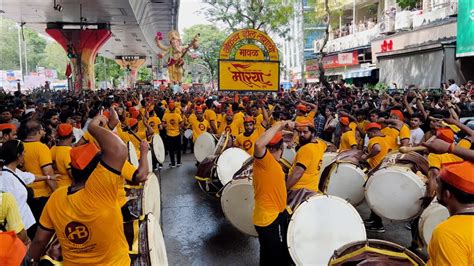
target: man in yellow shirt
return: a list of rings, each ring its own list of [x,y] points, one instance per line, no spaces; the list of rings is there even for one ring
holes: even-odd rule
[[[234,143],[234,146],[238,147],[246,151],[249,155],[253,156],[254,150],[254,146],[256,141],[265,130],[265,129],[262,125],[258,126],[255,125],[255,118],[251,116],[248,116],[244,118],[244,127],[245,131],[237,136],[237,137]],[[264,122],[262,121],[262,123],[266,123]]]
[[[74,137],[73,133],[73,129],[71,125],[63,123],[59,125],[57,130],[58,138],[58,144],[51,148],[51,156],[53,161],[53,165],[57,173],[61,174],[57,179],[58,188],[64,186],[69,187],[72,183],[72,178],[70,165],[71,161],[70,156],[70,151],[72,148],[72,142]]]
[[[226,111],[225,119],[222,123],[221,121],[220,127],[217,134],[221,134],[230,133],[234,138],[244,131],[243,120],[244,119],[237,118],[233,113],[230,109]]]
[[[195,115],[191,115],[188,120],[188,122],[193,132],[193,139],[192,137],[193,143],[194,143],[199,136],[206,132],[210,130],[210,125],[208,121],[204,119],[202,107],[198,107],[196,108],[195,109]]]
[[[303,188],[316,192],[318,191],[319,173],[322,161],[322,157],[328,145],[322,141],[318,141],[316,137],[316,130],[311,120],[304,120],[296,124],[296,131],[299,137],[298,142],[300,146],[295,157],[292,167],[290,169],[286,185],[288,190],[295,190]]]
[[[386,154],[390,152],[386,141],[386,137],[381,133],[381,125],[373,122],[366,125],[365,131],[367,132],[369,139],[367,154],[362,155],[361,161],[365,162],[366,161],[371,169],[373,169],[379,165],[383,160]],[[385,230],[381,218],[373,212],[371,212],[370,217],[365,222],[366,229],[373,232],[383,233]]]
[[[173,168],[177,166],[181,166],[181,149],[182,151],[181,142],[181,128],[183,123],[183,119],[181,115],[176,111],[176,107],[174,102],[170,102],[169,107],[169,112],[165,113],[162,119],[162,122],[166,131],[166,137],[167,147],[169,151],[170,159],[171,163],[168,165]],[[175,163],[177,159],[177,164]]]
[[[433,232],[431,240],[428,247],[429,260],[427,266],[446,265],[474,265],[474,181],[473,177],[474,169],[474,164],[471,162],[456,163],[444,164],[437,179],[438,184],[437,189],[437,197],[440,204],[446,206],[451,216],[445,221],[439,224]]]
[[[118,198],[118,188],[125,180],[119,175],[128,154],[126,146],[118,136],[101,126],[107,124],[107,119],[103,116],[97,116],[90,123],[88,129],[90,133],[99,143],[100,149],[92,143],[73,148],[71,152],[71,169],[74,181],[74,185],[68,188],[64,187],[54,192],[49,200],[39,221],[39,228],[30,248],[30,255],[33,261],[37,261],[55,232],[61,245],[63,259],[65,264],[100,265],[130,265],[130,259],[128,253],[128,248],[123,229],[123,221]]]
[[[45,134],[44,127],[37,121],[32,119],[22,122],[18,132],[25,132],[26,137],[23,141],[24,145],[24,170],[38,176],[47,176],[49,177],[54,175],[54,170],[52,166],[52,160],[50,151],[47,145],[43,144],[40,140]],[[34,194],[34,198],[28,200],[28,204],[30,207],[36,220],[38,220],[48,199],[52,192],[56,189],[57,185],[56,181],[49,179],[45,181],[35,182],[29,185],[33,190]],[[34,233],[37,225],[35,225],[30,230]]]
[[[253,181],[255,205],[253,215],[253,221],[258,235],[260,247],[260,265],[293,265],[287,246],[286,239],[289,215],[286,211],[287,194],[285,184],[285,175],[279,163],[283,150],[282,130],[287,126],[292,127],[292,122],[287,121],[276,123],[259,137],[255,144],[253,168]]]
[[[297,113],[296,115],[295,122],[301,122],[306,120],[310,120],[313,121],[317,111],[317,105],[304,101],[300,101],[301,103],[296,106]],[[311,106],[311,111],[310,109],[308,113],[308,109],[307,106]]]
[[[352,129],[348,126],[350,122],[348,117],[342,116],[339,120],[339,121],[341,128],[342,133],[341,138],[339,145],[339,152],[352,149],[357,149],[357,142],[355,136],[355,131],[351,130]]]
[[[205,103],[207,108],[204,112],[204,119],[208,121],[210,125],[210,127],[213,133],[217,133],[218,126],[217,123],[217,115],[215,111],[216,110],[216,106],[214,104],[212,99],[208,99]]]

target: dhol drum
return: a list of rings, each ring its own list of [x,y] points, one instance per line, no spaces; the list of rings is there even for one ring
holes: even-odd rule
[[[203,161],[207,156],[214,154],[214,151],[216,147],[216,141],[213,135],[207,132],[205,132],[199,136],[196,140],[194,144],[194,154],[196,159],[199,163]]]
[[[421,170],[425,169],[428,164],[425,158],[420,155],[418,158],[415,154],[413,162],[411,157],[403,156],[406,154],[394,153],[387,156],[382,162],[378,168],[372,171],[365,188],[365,198],[370,208],[378,215],[387,219],[402,221],[409,220],[420,214],[422,210],[420,199],[425,196],[427,179],[421,171],[413,171],[418,168]],[[411,161],[406,162],[407,159]]]
[[[128,159],[131,164],[137,168],[138,168],[139,165],[139,161],[137,153],[133,144],[130,140],[127,144],[128,150]]]
[[[280,159],[280,164],[282,165],[283,171],[286,173],[284,174],[288,174],[290,169],[291,168],[293,163],[296,156],[296,150],[293,148],[284,147],[282,155]]]
[[[161,201],[160,196],[161,198],[160,188],[158,178],[154,173],[149,173],[148,178],[143,187],[142,200],[142,214],[145,215],[151,213],[153,214],[155,218],[159,220],[161,216]]]
[[[218,157],[218,156],[214,155],[210,155],[203,160],[199,165],[196,173],[195,178],[201,190],[207,194],[216,195],[218,191],[223,187],[217,176],[217,166],[215,163]]]
[[[348,150],[337,155],[323,171],[320,178],[319,190],[324,193],[340,197],[346,200],[350,203],[355,206],[359,205],[364,199],[364,184],[366,183],[367,177],[365,171],[359,166],[359,162],[362,152],[357,150]]]
[[[153,153],[158,162],[161,164],[164,162],[165,158],[165,149],[163,141],[160,135],[159,134],[155,134],[153,137],[151,142],[152,144]]]
[[[222,134],[219,139],[215,147],[213,155],[219,155],[222,153],[228,148],[232,147],[233,144],[231,135],[227,132],[226,134]]]
[[[433,232],[437,225],[449,218],[449,212],[447,208],[440,204],[435,199],[422,213],[420,217],[418,225],[418,229],[419,235],[425,245],[428,245],[431,239]]]
[[[320,176],[324,170],[334,159],[338,154],[339,153],[333,152],[324,152],[322,162],[320,170]]]
[[[146,215],[144,220],[139,220],[138,233],[135,228],[135,233],[137,233],[137,237],[138,253],[131,255],[131,265],[135,266],[150,265],[168,265],[165,243],[159,221],[152,213]]]
[[[193,131],[190,129],[188,129],[184,131],[184,134],[185,138],[190,139],[191,139],[193,135]]]
[[[422,259],[406,248],[391,242],[382,240],[368,239],[369,240],[358,241],[346,244],[335,251],[329,262],[329,265],[339,266],[346,265],[376,265],[393,266],[425,265]]]
[[[250,158],[249,154],[243,150],[239,148],[229,148],[220,155],[217,160],[217,174],[219,179],[223,186],[224,186],[231,181],[235,173],[240,169],[241,169],[245,161]]]
[[[149,167],[148,166],[149,173],[153,172],[153,165],[152,152],[150,149],[147,154],[148,165]]]
[[[362,219],[356,209],[346,201],[338,197],[320,194],[316,194],[301,203],[296,209],[291,218],[288,229],[287,238],[288,249],[293,260],[297,265],[326,265],[336,249],[350,242],[366,240],[366,233]]]
[[[244,233],[251,236],[258,236],[252,219],[253,215],[254,199],[254,191],[251,178],[244,178],[240,179],[232,179],[224,188],[221,195],[221,207],[226,218],[235,228]]]

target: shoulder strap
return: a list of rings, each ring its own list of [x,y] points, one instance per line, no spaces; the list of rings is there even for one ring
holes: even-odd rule
[[[2,171],[8,172],[15,176],[24,187],[27,188],[27,186],[21,178],[14,172],[9,169],[5,168],[3,168]]]
[[[5,232],[6,230],[6,216],[5,207],[3,203],[3,201],[5,193],[1,191],[0,192],[0,217],[4,217],[4,219],[2,220],[0,220],[0,232]]]

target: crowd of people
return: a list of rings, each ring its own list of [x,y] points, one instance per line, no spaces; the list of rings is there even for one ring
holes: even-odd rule
[[[261,264],[291,264],[284,234],[288,225],[287,198],[293,191],[302,188],[318,192],[319,172],[323,153],[330,150],[364,150],[360,163],[371,169],[376,168],[387,154],[405,146],[423,146],[429,148],[423,152],[429,163],[427,194],[422,200],[425,207],[436,197],[453,215],[436,229],[428,249],[431,265],[472,265],[474,261],[474,239],[472,228],[474,221],[474,157],[472,147],[474,132],[459,119],[474,116],[474,84],[470,82],[438,93],[419,90],[413,87],[407,90],[395,90],[390,93],[348,86],[342,82],[332,82],[331,87],[273,92],[197,92],[183,93],[170,87],[157,90],[109,90],[70,92],[65,91],[2,95],[0,99],[1,112],[0,119],[1,140],[0,161],[2,168],[0,179],[0,230],[11,233],[0,237],[10,240],[10,261],[37,263],[54,235],[60,241],[64,262],[79,264],[103,264],[130,265],[129,250],[122,225],[127,216],[124,186],[126,182],[138,183],[146,181],[149,169],[147,155],[151,136],[158,134],[163,138],[170,168],[182,166],[182,156],[201,134],[207,132],[218,135],[229,132],[235,144],[254,157],[253,174],[255,193],[254,223],[259,235]],[[297,151],[295,159],[287,175],[279,165],[284,141],[295,146]],[[385,232],[381,218],[372,213],[365,223],[367,231]],[[129,141],[140,159],[138,167],[131,165],[127,158]],[[411,249],[422,248],[414,237]],[[192,129],[192,136],[188,139],[183,132]],[[165,167],[154,160],[153,169]]]

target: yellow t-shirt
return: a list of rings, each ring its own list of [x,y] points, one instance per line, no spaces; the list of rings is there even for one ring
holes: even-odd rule
[[[53,146],[51,149],[51,156],[56,170],[61,176],[57,178],[57,183],[58,187],[69,186],[72,184],[72,180],[69,175],[68,171],[71,167],[70,165],[71,161],[70,152],[73,147],[67,146]]]
[[[461,214],[452,216],[437,226],[433,232],[431,240],[428,246],[428,251],[430,259],[427,264],[428,266],[449,265],[474,265],[474,214]]]
[[[118,199],[118,188],[123,185],[124,181],[119,172],[107,166],[104,162],[100,162],[89,177],[84,188],[73,193],[68,193],[68,188],[64,187],[59,189],[52,194],[44,209],[39,222],[40,226],[46,230],[55,231],[61,246],[63,258],[65,265],[130,265],[130,259],[128,253],[128,246],[123,229],[123,220]]]
[[[358,129],[361,133],[365,134],[365,126],[371,122],[368,122],[370,121],[364,120],[360,122],[355,123],[357,124],[357,131]]]
[[[239,120],[239,119],[243,120],[244,116],[244,113],[243,113],[240,111],[236,113],[235,114],[233,119],[235,120]]]
[[[341,135],[341,139],[339,147],[339,152],[352,149],[352,146],[357,144],[355,136],[355,132],[351,130],[345,132]]]
[[[148,123],[153,130],[154,135],[155,134],[159,134],[159,125],[161,124],[161,120],[156,116],[153,116],[148,119]]]
[[[255,127],[254,132],[249,136],[245,136],[245,133],[242,133],[237,136],[235,143],[236,146],[246,151],[249,155],[253,156],[254,152],[254,147],[255,143],[260,136],[266,130],[262,127]]]
[[[243,119],[234,118],[232,122],[233,123],[227,124],[227,122],[224,117],[224,121],[220,124],[220,128],[218,130],[218,134],[222,134],[228,132],[234,137],[236,137],[241,133],[244,131],[243,124]]]
[[[386,127],[380,130],[383,135],[385,135],[385,141],[386,145],[390,152],[391,151],[397,151],[399,148],[398,139],[399,135],[399,131],[397,129],[389,127]]]
[[[137,168],[131,164],[128,160],[126,160],[122,168],[121,173],[121,177],[130,182],[132,181],[135,174],[137,170]],[[126,204],[127,200],[126,193],[124,188],[124,184],[122,184],[122,185],[118,190],[118,197],[119,205],[122,206]]]
[[[38,141],[33,142],[24,142],[24,148],[25,152],[24,159],[24,164],[23,166],[26,171],[34,174],[35,175],[44,175],[41,169],[47,166],[52,165],[52,160],[50,151],[48,146]],[[35,198],[42,197],[48,197],[52,191],[45,181],[39,181],[28,185],[33,189]]]
[[[322,141],[317,141],[319,142],[305,144],[298,150],[292,166],[288,174],[291,175],[297,165],[301,166],[305,169],[303,174],[296,184],[289,189],[294,190],[304,188],[317,192],[318,190],[319,177],[319,173],[321,166],[322,161],[322,157],[327,147],[326,143]]]
[[[0,192],[0,223],[3,224],[5,223],[5,229],[8,231],[13,231],[16,233],[20,233],[24,228],[25,230],[21,215],[19,211],[17,203],[14,196],[7,192]]]
[[[206,109],[204,112],[204,119],[208,121],[210,125],[213,124],[217,129],[217,116],[215,112],[211,109]]]
[[[174,137],[179,135],[180,133],[180,124],[183,120],[180,114],[179,114],[175,112],[167,112],[169,113],[165,113],[162,119],[165,124],[166,122],[166,130],[167,136]]]
[[[223,119],[223,114],[217,114],[216,117],[217,117],[216,120],[216,128],[219,129],[222,122],[224,118]]]
[[[406,139],[410,140],[411,134],[409,127],[405,124],[404,123],[400,129],[399,136],[400,141]]]
[[[369,154],[372,150],[372,149],[375,144],[379,144],[381,151],[375,156],[367,160],[368,163],[371,168],[372,169],[379,165],[383,160],[386,154],[390,151],[387,145],[387,137],[379,136],[374,137],[369,139],[368,148],[368,152]],[[391,139],[390,139],[388,140],[393,140]]]
[[[452,163],[465,161],[463,159],[453,154],[449,153],[438,154],[430,153],[427,158],[429,164],[429,168],[434,168],[441,169],[441,165],[445,163]]]
[[[286,209],[287,195],[285,181],[285,176],[280,164],[275,159],[271,153],[267,150],[262,158],[254,157],[253,168],[253,183],[255,203],[253,213],[253,223],[257,226],[263,227],[271,224],[277,217],[277,216]]]
[[[202,120],[204,121],[200,121],[194,116],[188,120],[189,123],[193,132],[193,142],[195,142],[197,138],[205,132],[206,132],[210,129],[210,125],[208,121],[204,119]]]

